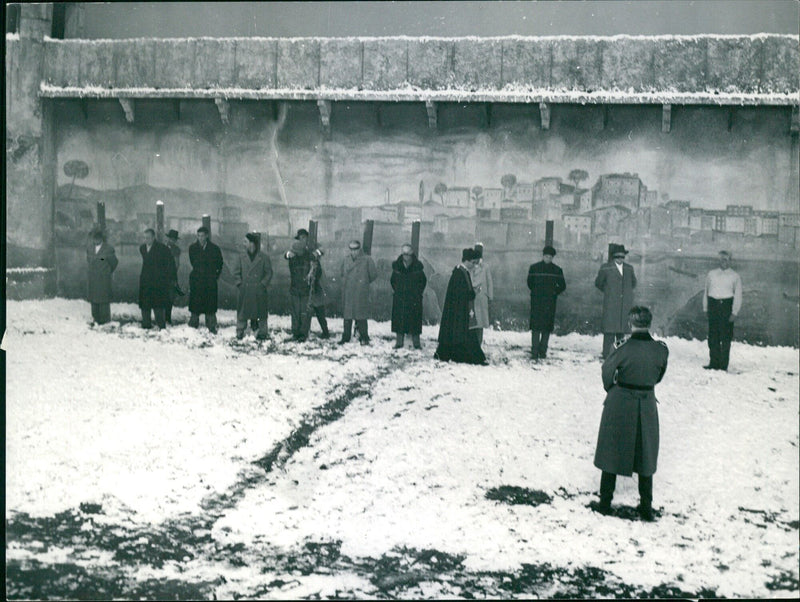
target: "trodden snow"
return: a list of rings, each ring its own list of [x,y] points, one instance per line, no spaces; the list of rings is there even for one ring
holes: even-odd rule
[[[704,371],[708,351],[704,341],[665,338],[671,356],[664,381],[657,387],[662,439],[653,503],[663,513],[655,524],[596,515],[585,506],[595,498],[600,475],[592,462],[604,395],[600,377],[600,337],[571,334],[551,338],[551,358],[534,366],[527,357],[529,333],[487,330],[484,347],[491,365],[484,367],[445,364],[432,359],[438,327],[423,328],[423,350],[393,350],[389,323],[370,323],[372,346],[334,344],[342,321],[332,319],[334,339],[300,344],[284,342],[289,318],[270,316],[273,341],[258,347],[250,333],[242,344],[234,344],[234,312],[221,310],[219,335],[186,326],[186,309],[175,309],[178,325],[159,332],[141,330],[136,305],[112,304],[112,323],[90,328],[88,303],[76,300],[7,301],[6,479],[7,520],[19,513],[45,517],[88,503],[102,504],[105,522],[155,524],[182,514],[203,512],[202,500],[225,491],[246,472],[313,413],[352,383],[368,382],[368,395],[355,396],[340,418],[313,430],[307,443],[283,459],[281,467],[255,483],[214,524],[211,535],[220,542],[291,547],[309,541],[340,541],[343,555],[376,557],[402,545],[465,556],[467,569],[506,571],[527,563],[598,567],[633,585],[679,584],[684,591],[715,590],[718,595],[743,597],[794,596],[799,592],[766,588],[780,575],[798,576],[799,456],[798,411],[800,404],[797,349],[733,344],[730,373]],[[226,571],[219,595],[250,594],[271,577],[253,569],[227,567],[197,559],[159,569],[141,568],[143,578],[173,573],[188,578],[213,578]],[[281,596],[327,595],[364,586],[363,579],[347,574],[297,576],[297,587],[279,592]],[[487,490],[506,484],[547,492],[553,502],[537,506],[509,505],[484,498]],[[637,505],[636,479],[619,478],[615,504]],[[37,556],[40,562],[63,562],[68,552],[52,549]],[[8,559],[31,558],[31,550],[9,545]],[[94,562],[113,562],[106,553]]]

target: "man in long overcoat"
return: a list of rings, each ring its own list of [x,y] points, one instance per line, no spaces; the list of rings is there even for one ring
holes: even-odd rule
[[[396,341],[395,348],[402,348],[404,344],[405,334],[411,334],[413,346],[417,349],[421,348],[420,337],[422,327],[423,295],[427,281],[422,263],[418,260],[411,245],[405,243],[401,250],[401,254],[392,264],[392,274],[389,280],[393,290],[392,318],[391,325],[392,332],[396,332]]]
[[[628,252],[623,245],[611,245],[611,260],[601,266],[595,281],[595,286],[604,293],[601,327],[603,334],[603,359],[607,358],[613,347],[614,343],[619,341],[628,331],[628,312],[633,305],[633,290],[637,283],[633,266],[623,260]]]
[[[166,236],[166,245],[172,254],[176,267],[176,280],[170,288],[170,299],[165,312],[167,324],[172,324],[172,309],[176,300],[180,295],[180,291],[177,280],[177,270],[179,269],[181,250],[178,245],[179,235],[178,230],[170,229]]]
[[[603,409],[594,461],[594,465],[602,471],[599,504],[594,503],[590,506],[599,513],[610,514],[617,475],[631,476],[634,471],[639,474],[640,516],[645,520],[653,520],[652,509],[653,475],[656,471],[659,446],[659,421],[654,386],[661,381],[666,371],[669,352],[665,343],[653,339],[648,331],[653,316],[647,307],[635,306],[629,312],[633,332],[629,339],[617,345],[602,365],[602,381],[607,393]]]
[[[205,314],[205,323],[212,335],[217,332],[217,323],[216,312],[218,308],[218,282],[223,266],[223,258],[220,248],[209,240],[209,229],[202,225],[197,231],[197,241],[189,246],[189,258],[192,269],[189,280],[190,287],[189,302],[190,319],[189,326],[195,328],[199,328],[199,314]]]
[[[310,327],[310,319],[307,315],[310,289],[307,279],[311,264],[311,256],[308,246],[308,231],[302,228],[297,231],[294,243],[284,256],[288,261],[290,276],[290,304],[292,340],[299,341],[306,340]]]
[[[113,247],[105,241],[103,231],[97,228],[92,234],[92,242],[88,245],[86,253],[88,268],[88,282],[87,299],[90,303],[93,322],[97,324],[104,324],[110,321],[110,306],[112,282],[112,274],[118,265],[118,261]]]
[[[352,332],[352,327],[354,320],[359,334],[359,339],[362,345],[369,345],[368,325],[367,321],[370,312],[369,301],[370,285],[378,276],[376,265],[371,257],[363,253],[361,249],[361,244],[358,240],[354,240],[349,243],[349,255],[343,259],[340,269],[342,292],[343,334],[339,344],[343,344],[351,340]]]
[[[553,246],[548,245],[543,248],[541,261],[531,265],[528,272],[527,285],[530,290],[530,328],[532,332],[531,353],[533,360],[545,359],[548,346],[549,338],[554,328],[554,319],[558,295],[562,293],[566,287],[562,269],[552,262],[556,252]]]
[[[246,233],[245,252],[239,255],[234,264],[232,272],[238,291],[236,339],[243,339],[248,320],[257,340],[265,340],[268,336],[268,289],[273,273],[269,257],[260,251],[260,235],[256,233]]]
[[[442,317],[438,337],[438,346],[433,358],[441,360],[486,365],[486,359],[474,330],[469,327],[475,323],[474,307],[473,303],[476,293],[471,281],[470,272],[477,260],[474,249],[463,249],[461,263],[454,268],[449,281],[443,305]]]
[[[307,336],[310,329],[312,314],[315,315],[320,326],[321,332],[320,338],[327,339],[330,337],[326,316],[326,312],[325,307],[328,301],[327,293],[323,281],[323,272],[321,262],[321,257],[324,253],[319,247],[310,253],[310,269],[306,279],[309,287],[309,294],[306,315],[307,325],[303,327]]]
[[[149,227],[145,232],[145,243],[140,246],[140,251],[143,261],[139,284],[139,304],[142,314],[142,327],[146,329],[151,328],[151,310],[154,315],[157,326],[162,329],[166,327],[165,316],[165,310],[169,301],[170,287],[176,278],[176,270],[172,255],[167,247],[155,239],[155,231]]]

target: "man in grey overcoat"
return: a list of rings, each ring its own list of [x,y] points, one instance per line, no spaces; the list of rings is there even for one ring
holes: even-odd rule
[[[648,308],[636,305],[629,312],[632,335],[626,341],[619,343],[604,362],[602,368],[602,379],[606,394],[598,436],[594,465],[602,471],[599,503],[593,502],[589,507],[602,514],[610,514],[617,475],[631,476],[634,471],[639,475],[638,485],[640,497],[639,514],[643,520],[653,521],[652,504],[653,475],[656,471],[659,446],[659,421],[654,386],[661,381],[666,371],[669,352],[665,342],[654,340],[648,331],[653,317]]]
[[[249,320],[257,340],[261,341],[268,338],[268,287],[273,275],[270,258],[260,250],[260,235],[256,233],[246,233],[245,251],[239,255],[234,263],[232,272],[238,292],[236,338],[242,340]]]
[[[88,282],[87,299],[90,303],[93,322],[99,325],[110,321],[110,306],[112,282],[112,275],[118,264],[114,248],[106,242],[102,230],[96,228],[92,233],[92,241],[87,247],[86,253],[88,268]]]
[[[611,260],[601,266],[595,281],[595,286],[604,293],[601,326],[603,334],[603,345],[602,358],[606,359],[616,342],[620,341],[626,332],[630,332],[628,328],[628,312],[633,305],[633,292],[637,282],[633,266],[623,260],[628,252],[623,245],[611,244]]]
[[[360,241],[354,240],[349,243],[349,255],[344,258],[340,268],[340,274],[342,290],[342,311],[344,322],[342,338],[338,344],[343,344],[351,340],[353,322],[355,321],[359,336],[360,344],[365,345],[369,344],[367,320],[369,316],[369,301],[370,285],[378,276],[376,265],[371,257],[363,253]]]

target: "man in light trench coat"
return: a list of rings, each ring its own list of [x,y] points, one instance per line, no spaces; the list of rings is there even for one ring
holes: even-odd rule
[[[234,263],[232,272],[238,292],[236,338],[242,340],[249,320],[257,340],[262,341],[268,338],[268,287],[273,275],[270,258],[265,254],[261,252],[260,243],[261,239],[259,233],[247,233],[244,252],[239,255]]]
[[[592,502],[589,507],[602,514],[612,514],[611,506],[617,475],[631,476],[634,471],[639,475],[638,486],[640,496],[639,515],[645,522],[654,520],[652,509],[653,475],[656,471],[659,446],[659,421],[654,386],[661,381],[666,370],[669,352],[665,342],[654,340],[648,331],[653,318],[649,308],[635,305],[629,312],[632,334],[629,339],[619,344],[604,362],[602,368],[603,385],[607,392],[600,425],[594,463],[602,472],[600,488],[600,503]]]
[[[344,320],[342,339],[338,343],[343,344],[351,341],[353,321],[355,321],[359,336],[360,344],[365,345],[369,344],[368,328],[370,284],[378,278],[377,269],[373,259],[361,251],[361,244],[358,240],[354,240],[349,243],[349,255],[344,258],[340,268],[340,274],[342,290],[342,312]]]
[[[612,244],[610,248],[612,259],[608,262],[602,265],[595,280],[595,286],[604,293],[601,329],[603,333],[603,346],[602,357],[606,360],[615,343],[621,340],[626,332],[629,332],[627,321],[629,311],[633,304],[633,290],[636,286],[637,282],[633,266],[624,261],[628,252],[623,245]]]

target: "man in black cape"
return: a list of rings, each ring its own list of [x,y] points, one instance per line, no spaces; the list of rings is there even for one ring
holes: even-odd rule
[[[475,321],[473,302],[476,294],[470,276],[470,269],[474,267],[477,258],[474,249],[463,249],[461,263],[455,267],[449,281],[444,303],[438,338],[439,345],[433,357],[440,360],[483,365],[487,363],[474,330],[470,331],[470,323]]]

